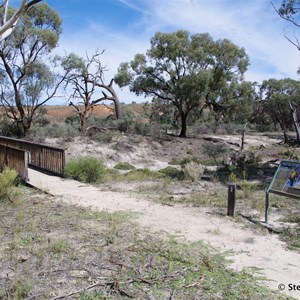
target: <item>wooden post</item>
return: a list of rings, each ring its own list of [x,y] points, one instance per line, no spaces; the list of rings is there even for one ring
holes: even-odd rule
[[[269,204],[269,192],[267,189],[266,193],[266,197],[265,212],[265,223],[268,224],[268,220]]]
[[[233,217],[235,216],[235,212],[236,194],[236,185],[234,184],[229,184],[228,189],[228,206],[227,215]]]

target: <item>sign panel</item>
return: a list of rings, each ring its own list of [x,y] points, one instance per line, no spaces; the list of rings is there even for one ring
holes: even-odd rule
[[[288,196],[300,197],[300,162],[288,161],[281,161],[270,185],[268,191],[282,194]]]

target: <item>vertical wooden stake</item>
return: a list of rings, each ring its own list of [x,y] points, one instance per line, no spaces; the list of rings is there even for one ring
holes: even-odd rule
[[[266,197],[265,212],[265,223],[268,224],[268,220],[269,204],[269,191],[266,191]]]
[[[236,194],[236,185],[234,184],[229,184],[228,189],[228,206],[227,215],[233,217],[235,216],[235,212]]]

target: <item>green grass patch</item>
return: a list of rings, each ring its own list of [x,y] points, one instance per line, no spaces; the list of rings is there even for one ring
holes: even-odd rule
[[[106,177],[106,181],[111,182],[120,182],[124,181],[129,182],[135,182],[144,181],[151,180],[149,181],[165,178],[164,174],[159,172],[153,171],[147,168],[142,168],[144,169],[138,169],[132,170],[124,174],[120,174],[117,170],[111,169],[109,170],[107,175]]]
[[[136,168],[134,166],[127,162],[121,162],[117,164],[114,167],[115,169],[120,170],[135,170]]]
[[[200,159],[196,157],[191,157],[193,158],[184,158],[180,159],[176,158],[172,159],[169,163],[171,165],[178,165],[182,167],[187,164],[191,162],[200,163],[201,163],[201,160]]]
[[[16,186],[17,186],[19,181],[18,178],[18,173],[14,170],[7,168],[9,167],[4,167],[1,173],[0,174],[0,202],[5,201],[11,201],[11,202],[15,201],[18,196],[19,192],[19,191]]]

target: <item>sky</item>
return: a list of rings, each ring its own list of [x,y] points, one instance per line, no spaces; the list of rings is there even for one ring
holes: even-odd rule
[[[237,45],[244,48],[250,59],[250,65],[245,75],[245,80],[261,82],[266,79],[274,78],[279,79],[288,77],[298,79],[297,71],[300,66],[300,52],[283,36],[286,35],[291,38],[295,35],[300,35],[300,29],[281,19],[273,8],[270,0],[43,0],[53,8],[57,10],[63,20],[63,32],[60,38],[59,45],[55,52],[62,55],[73,52],[81,56],[94,53],[96,49],[105,50],[101,60],[108,70],[105,75],[107,82],[115,75],[120,62],[130,62],[136,53],[145,53],[150,47],[150,39],[157,32],[173,32],[180,29],[187,30],[192,34],[208,32],[215,40],[227,38]],[[126,89],[116,89],[121,102],[144,101],[143,97],[138,99]],[[273,0],[274,5],[279,7],[281,0]]]

